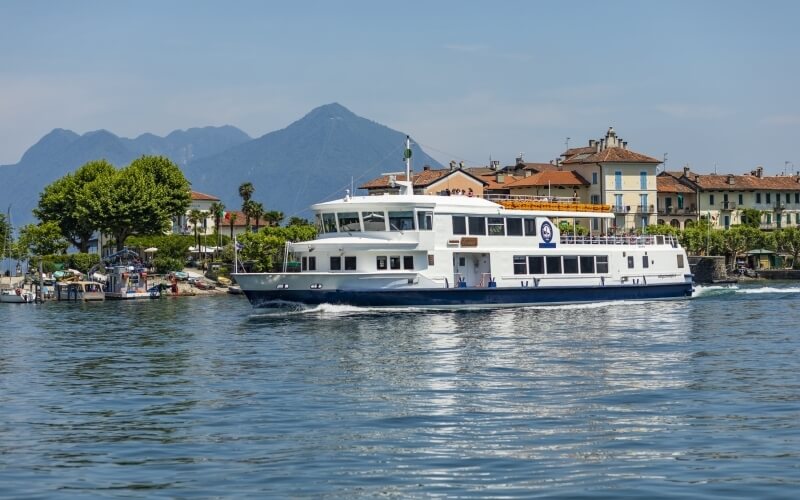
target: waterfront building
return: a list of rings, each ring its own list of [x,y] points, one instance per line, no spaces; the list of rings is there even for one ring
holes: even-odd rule
[[[656,205],[657,201],[656,168],[662,161],[628,149],[627,142],[618,137],[613,128],[609,128],[604,138],[597,140],[589,140],[588,146],[569,149],[561,155],[563,159],[559,162],[563,170],[570,170],[589,182],[583,193],[589,203],[611,205],[615,216],[610,228],[611,232],[634,231],[656,223]],[[602,229],[593,226],[593,230]],[[592,223],[598,225],[599,220]]]
[[[693,190],[697,205],[697,211],[693,215],[695,219],[708,218],[714,228],[726,229],[735,224],[741,224],[743,211],[747,209],[755,209],[760,211],[760,228],[766,230],[800,226],[800,174],[788,175],[764,176],[764,168],[760,166],[745,175],[726,174],[696,174],[687,167],[681,172],[663,172],[659,178],[670,177],[685,186]],[[659,192],[659,198],[668,194]],[[664,181],[659,181],[660,187]]]
[[[452,161],[449,169],[433,169],[429,166],[424,166],[422,171],[417,173],[411,173],[414,194],[429,194],[434,195],[463,193],[467,195],[471,191],[474,196],[483,197],[485,188],[489,183],[463,167],[463,163],[458,165]],[[358,187],[367,191],[369,195],[397,194],[401,191],[399,182],[403,182],[407,179],[405,173],[385,174]]]
[[[194,234],[194,225],[189,221],[192,210],[198,210],[207,215],[197,223],[199,235],[209,235],[214,233],[214,218],[211,209],[212,204],[220,201],[219,197],[195,191],[191,191],[191,198],[190,205],[184,215],[173,218],[172,229],[172,234]]]
[[[668,172],[663,172],[656,177],[657,193],[658,224],[667,224],[677,229],[683,230],[698,220],[698,211],[697,194],[695,188],[681,182]]]

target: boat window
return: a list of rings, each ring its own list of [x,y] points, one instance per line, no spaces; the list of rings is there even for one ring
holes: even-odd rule
[[[308,270],[311,271],[315,271],[316,269],[316,257],[312,256],[308,257]]]
[[[337,232],[337,227],[335,218],[335,214],[331,213],[323,213],[322,216],[322,233],[333,233]]]
[[[486,235],[486,224],[485,217],[468,217],[469,229],[469,235]]]
[[[487,219],[488,227],[488,234],[494,236],[504,236],[505,234],[504,218],[500,217],[490,217]]]
[[[525,236],[536,236],[536,219],[526,218],[524,220],[524,224]]]
[[[386,231],[385,217],[383,212],[362,212],[362,218],[364,226],[364,231]]]
[[[433,267],[435,259],[434,258],[434,254],[428,254],[428,265]]]
[[[463,216],[452,216],[453,232],[454,235],[467,235],[466,228],[466,218]]]
[[[412,211],[407,211],[392,212],[388,212],[389,218],[390,231],[397,231],[414,230],[414,216]]]
[[[356,270],[357,266],[357,261],[355,256],[346,256],[345,259],[345,270]]]
[[[513,256],[513,267],[515,275],[522,275],[527,274],[526,257],[524,256]]]
[[[359,217],[358,213],[354,212],[352,213],[338,213],[337,215],[339,223],[339,227],[342,232],[361,232]]]
[[[585,274],[593,274],[595,271],[595,260],[594,256],[581,256],[579,260],[580,262],[580,273]]]
[[[547,256],[546,259],[546,270],[547,274],[562,274],[561,260],[561,256]]]
[[[337,256],[333,256],[331,257],[330,258],[330,270],[341,270],[341,264],[342,266],[341,257]]]
[[[596,267],[597,273],[603,274],[608,273],[608,255],[603,255],[601,256],[596,256]]]
[[[399,256],[391,256],[389,259],[390,265],[391,270],[396,270],[401,268],[401,261]]]
[[[544,256],[529,256],[528,260],[529,274],[544,274]]]
[[[632,256],[628,256],[627,260],[628,268],[630,269],[634,268],[634,257]]]
[[[644,255],[642,258],[642,267],[645,268],[649,268],[649,259],[647,255]]]
[[[522,222],[522,218],[506,218],[506,230],[508,236],[523,236]]]
[[[414,269],[414,260],[413,256],[404,256],[403,259],[403,265],[404,269]]]
[[[564,273],[571,274],[578,274],[578,256],[563,256],[563,269]]]
[[[677,262],[678,268],[684,268],[684,261],[683,256],[682,254],[678,254],[677,257]]]
[[[387,268],[387,257],[385,256],[377,256],[376,259],[376,264],[377,270],[386,270]]]
[[[418,230],[433,230],[432,217],[433,213],[430,211],[426,211],[417,213],[418,223]]]
[[[306,271],[307,269],[307,257],[302,257],[301,260],[301,271]]]

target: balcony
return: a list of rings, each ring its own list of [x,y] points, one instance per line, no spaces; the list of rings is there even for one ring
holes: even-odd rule
[[[641,214],[650,213],[654,213],[655,211],[655,206],[653,205],[640,205],[636,207],[636,212]]]
[[[785,210],[786,207],[784,203],[780,202],[775,202],[773,209],[776,211],[781,211]]]
[[[721,204],[721,210],[726,211],[730,211],[735,210],[737,206],[735,202],[729,201],[722,201]]]
[[[630,206],[616,205],[612,207],[614,213],[617,214],[621,214],[628,213],[632,210]]]

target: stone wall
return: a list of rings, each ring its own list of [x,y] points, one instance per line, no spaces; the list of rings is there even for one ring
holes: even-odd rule
[[[727,274],[724,256],[706,256],[704,257],[689,257],[689,263],[691,271],[694,275],[694,281],[697,283],[711,283],[723,281],[727,281],[729,278]]]

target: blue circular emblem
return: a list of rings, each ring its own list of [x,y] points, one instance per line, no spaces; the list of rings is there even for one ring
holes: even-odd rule
[[[553,237],[553,228],[550,222],[546,221],[541,224],[540,232],[542,239],[545,243],[550,243]]]

